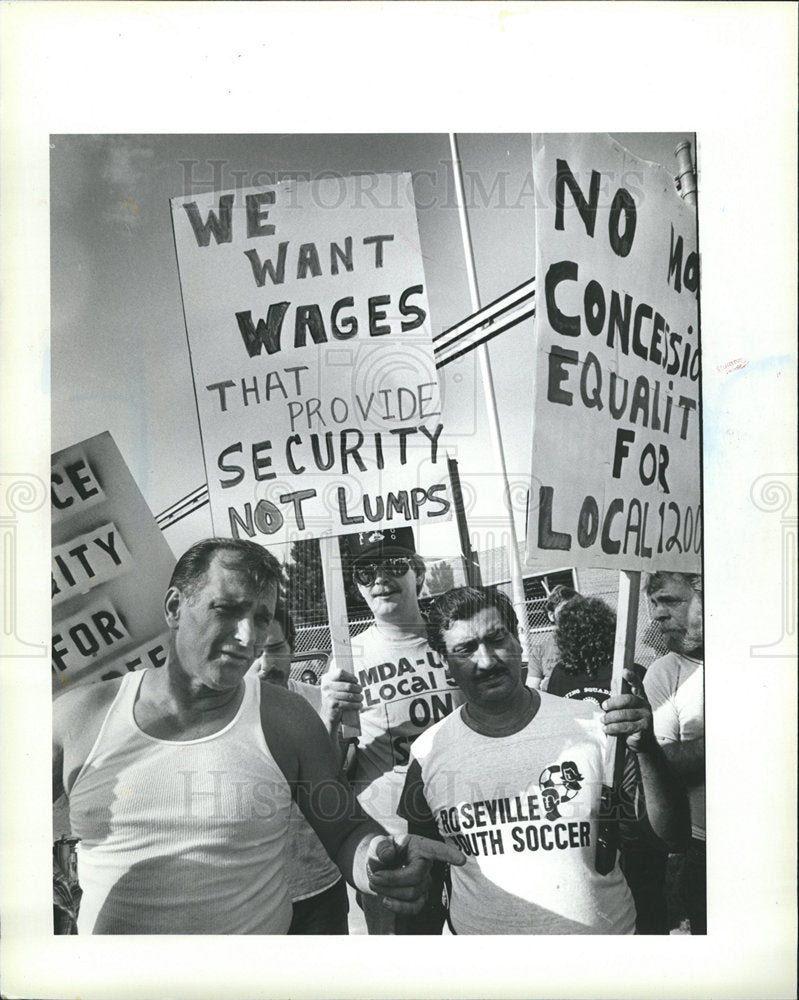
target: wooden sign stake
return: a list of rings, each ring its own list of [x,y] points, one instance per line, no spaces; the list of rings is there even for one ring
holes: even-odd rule
[[[600,806],[600,819],[597,838],[595,866],[597,872],[604,875],[613,870],[619,843],[619,825],[618,821],[619,795],[624,769],[625,753],[625,740],[611,735],[607,742]],[[616,627],[611,686],[611,697],[624,693],[623,670],[633,668],[637,628],[638,608],[641,576],[640,571],[620,571]]]
[[[319,540],[325,594],[333,655],[336,665],[350,673],[354,673],[351,642],[348,624],[348,613],[344,586],[343,569],[338,536],[321,536]],[[343,739],[350,739],[360,735],[360,726],[359,713],[354,710],[343,713],[341,727],[341,735]]]

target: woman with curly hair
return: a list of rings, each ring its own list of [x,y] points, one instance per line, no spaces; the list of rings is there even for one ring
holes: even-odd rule
[[[547,688],[549,694],[601,703],[610,695],[616,619],[614,612],[605,602],[597,598],[575,597],[563,608],[558,617],[555,635],[558,653],[558,659],[549,680]]]

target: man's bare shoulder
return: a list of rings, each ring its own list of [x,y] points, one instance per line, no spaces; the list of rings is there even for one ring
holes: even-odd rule
[[[319,728],[324,734],[324,729],[317,714],[305,698],[297,692],[261,681],[261,720],[271,728],[276,727],[282,731],[301,735],[309,729]]]
[[[65,739],[76,732],[90,728],[96,717],[100,723],[119,690],[123,677],[85,684],[69,690],[54,700],[53,707],[53,728],[55,737]]]
[[[310,762],[333,755],[329,737],[318,715],[302,696],[284,688],[261,682],[261,719],[264,736],[271,753],[290,782],[305,772]]]
[[[84,764],[98,736],[107,712],[119,690],[123,677],[81,685],[68,691],[56,699],[53,705],[53,788],[54,800],[64,791],[70,791],[75,778]]]

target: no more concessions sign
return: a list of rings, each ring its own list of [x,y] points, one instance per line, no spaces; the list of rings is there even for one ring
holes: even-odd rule
[[[667,170],[634,157],[607,136],[534,136],[534,176],[536,195],[537,289],[532,481],[528,517],[528,561],[534,568],[564,564],[633,570],[662,569],[696,572],[701,566],[702,514],[700,499],[700,356],[697,298],[699,278],[695,211],[679,199]]]

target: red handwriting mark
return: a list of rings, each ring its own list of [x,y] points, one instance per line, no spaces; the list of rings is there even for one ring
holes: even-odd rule
[[[738,358],[717,366],[717,370],[722,373],[727,374],[737,370],[743,369],[748,363],[748,359]]]

